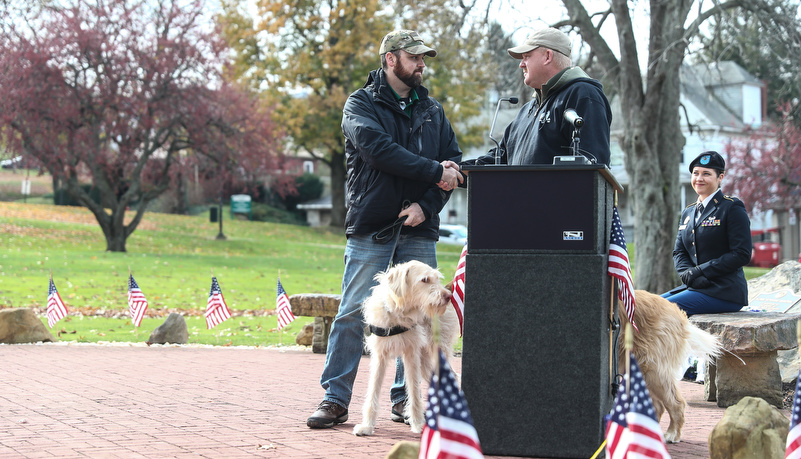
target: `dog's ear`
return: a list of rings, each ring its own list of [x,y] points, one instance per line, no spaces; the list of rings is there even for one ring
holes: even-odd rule
[[[388,306],[394,310],[402,307],[403,299],[406,295],[408,284],[408,267],[405,265],[397,265],[384,274],[383,279],[383,283],[387,287],[392,304]]]

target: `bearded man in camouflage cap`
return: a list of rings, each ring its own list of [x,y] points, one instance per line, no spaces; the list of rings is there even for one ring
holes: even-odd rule
[[[417,32],[398,29],[386,35],[380,45],[379,52],[382,68],[371,71],[364,86],[350,95],[343,110],[342,129],[344,135],[347,167],[347,198],[345,265],[339,311],[332,324],[321,382],[326,396],[306,423],[311,428],[327,428],[347,421],[353,386],[362,354],[364,333],[361,306],[375,284],[375,275],[393,265],[413,260],[421,261],[433,267],[437,265],[436,246],[440,221],[439,216],[453,189],[463,180],[455,166],[462,157],[453,130],[440,103],[428,96],[428,90],[421,84],[426,57],[435,57],[438,51],[426,45]],[[395,380],[390,395],[392,405],[391,419],[404,423],[404,405],[406,397],[402,364],[398,361]]]

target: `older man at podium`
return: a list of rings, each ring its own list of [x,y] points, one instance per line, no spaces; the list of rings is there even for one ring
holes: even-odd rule
[[[509,54],[520,62],[525,84],[535,90],[534,98],[522,107],[514,120],[507,128],[498,148],[494,148],[487,154],[476,159],[463,161],[460,165],[506,164],[511,165],[554,164],[554,157],[574,155],[570,148],[574,138],[574,124],[566,112],[572,109],[583,122],[580,131],[581,149],[577,152],[589,159],[589,163],[610,165],[610,126],[612,118],[611,109],[600,82],[591,78],[581,69],[572,65],[571,55],[572,45],[567,35],[555,28],[543,28],[529,35],[521,45],[508,49]]]

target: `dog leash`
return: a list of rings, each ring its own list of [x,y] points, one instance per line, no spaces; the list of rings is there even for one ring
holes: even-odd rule
[[[390,240],[393,240],[393,247],[390,253],[389,262],[387,267],[387,271],[392,267],[395,253],[398,246],[402,228],[408,216],[403,216],[398,218],[395,222],[381,229],[372,236],[373,241],[384,244]],[[411,202],[408,200],[404,200],[402,204],[402,209],[410,208]]]
[[[402,227],[408,216],[402,216],[390,225],[383,228],[377,232],[372,236],[373,240],[380,243],[384,243],[391,237],[393,241],[393,247],[389,259],[387,270],[391,268],[393,264],[394,256],[398,246]],[[369,329],[371,333],[377,336],[386,337],[392,336],[406,332],[410,329],[402,326],[394,326],[388,329],[369,325]],[[405,200],[402,205],[403,210],[407,208],[411,205],[410,201]]]
[[[408,216],[399,217],[395,222],[381,229],[372,235],[372,240],[379,243],[385,243],[392,239],[393,241],[393,248],[390,256],[388,265],[386,269],[389,270],[392,266],[393,257],[399,243],[401,229]],[[343,317],[350,316],[356,314],[361,313],[361,307],[355,309]],[[411,204],[409,200],[404,200],[402,207],[403,209],[408,208]],[[392,336],[390,335],[386,335],[380,332],[382,329],[378,329],[379,331],[377,334],[381,336]]]

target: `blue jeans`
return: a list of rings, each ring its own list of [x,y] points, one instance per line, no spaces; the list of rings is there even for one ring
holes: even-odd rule
[[[436,268],[436,240],[401,235],[393,256],[394,241],[389,241],[383,244],[375,242],[369,236],[350,236],[347,241],[344,257],[345,267],[343,276],[341,301],[337,315],[333,321],[329,337],[325,364],[320,383],[326,392],[323,399],[347,408],[351,402],[353,384],[355,380],[362,354],[364,337],[362,303],[369,295],[372,287],[376,285],[374,277],[378,272],[386,271],[391,260],[394,265],[413,260],[418,260]],[[395,380],[390,391],[390,398],[393,405],[406,399],[404,384],[403,367],[399,357],[396,361],[396,371]]]
[[[743,306],[738,304],[714,298],[705,294],[696,291],[692,291],[688,289],[673,295],[668,292],[660,296],[678,305],[679,308],[686,312],[688,317],[697,314],[719,313],[734,312],[739,311]]]

